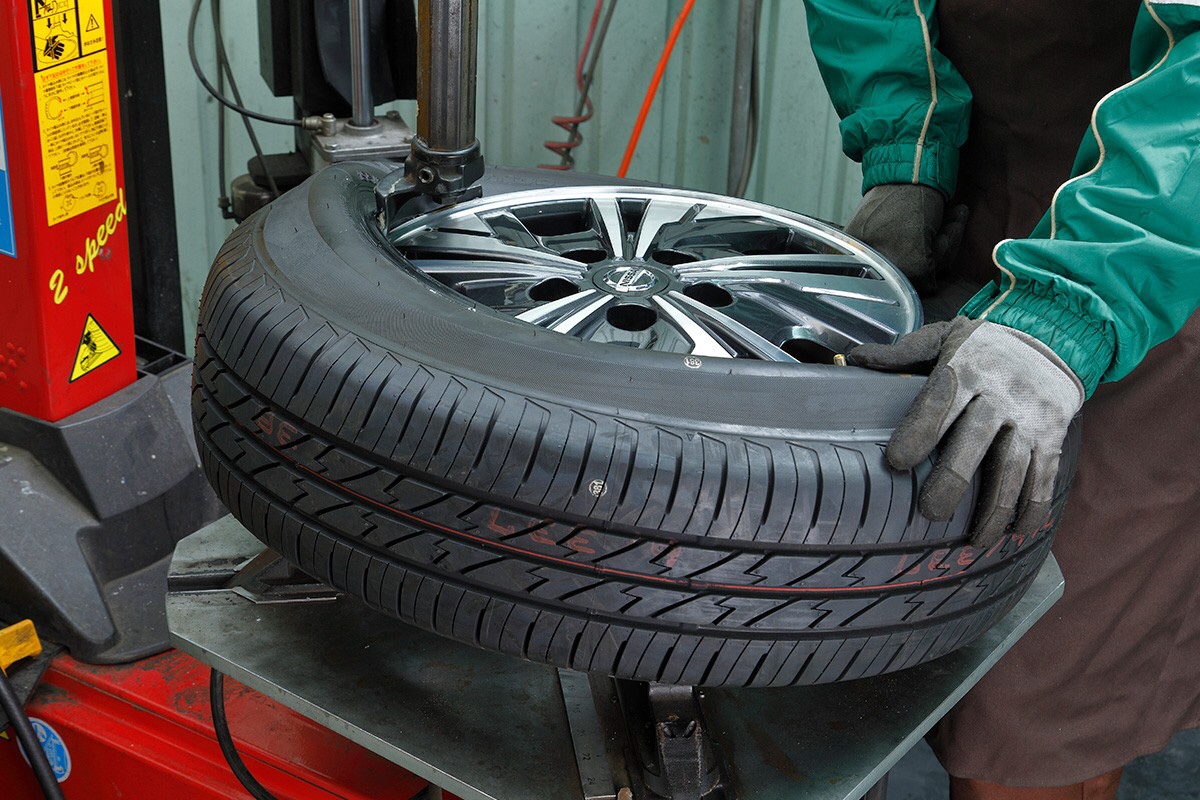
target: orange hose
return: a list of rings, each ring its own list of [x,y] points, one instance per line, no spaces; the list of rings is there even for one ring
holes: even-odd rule
[[[641,107],[619,169],[617,173],[617,177],[625,177],[635,152],[647,117],[671,54],[684,25],[694,5],[695,0],[687,0],[678,15],[666,42]]]

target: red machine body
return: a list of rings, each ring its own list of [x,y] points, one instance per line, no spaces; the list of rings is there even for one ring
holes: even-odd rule
[[[51,421],[58,420],[132,383],[136,378],[131,282],[111,0],[0,0],[0,114],[3,144],[0,159],[0,406]]]
[[[208,668],[176,650],[125,666],[89,666],[63,655],[56,658],[26,709],[37,727],[54,732],[58,764],[69,773],[60,784],[67,800],[230,800],[250,797],[230,771],[215,741],[208,702]],[[226,712],[239,752],[253,775],[275,796],[289,800],[408,800],[422,791],[428,784],[405,770],[255,692],[226,679]],[[0,738],[0,772],[5,800],[36,800],[43,797],[14,740]]]

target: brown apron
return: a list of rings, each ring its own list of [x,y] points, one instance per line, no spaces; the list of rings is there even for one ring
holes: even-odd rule
[[[1197,313],[1177,336],[1153,349],[1137,370],[1117,384],[1103,384],[1084,408],[1082,449],[1077,476],[1053,549],[1066,577],[1066,595],[941,723],[930,739],[950,774],[1015,786],[1053,786],[1081,782],[1164,746],[1175,731],[1200,725],[1200,414],[1195,413],[1200,380],[1200,317]],[[969,141],[963,150],[958,199],[973,212],[957,269],[977,284],[995,277],[990,252],[1000,238],[1026,236],[1046,210],[1056,188],[1067,178],[1094,105],[1104,94],[1129,80],[1129,41],[1139,3],[1134,0],[939,0],[940,48],[964,75],[975,96]]]

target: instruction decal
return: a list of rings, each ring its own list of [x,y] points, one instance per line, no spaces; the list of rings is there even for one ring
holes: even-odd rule
[[[116,358],[121,354],[121,350],[103,329],[91,314],[88,314],[85,323],[74,365],[69,381],[73,382],[100,366]]]
[[[3,106],[2,98],[0,98],[0,254],[15,257],[15,224],[12,205],[10,184],[7,167],[6,145],[4,135]]]
[[[48,225],[54,225],[116,198],[116,173],[109,71],[102,0],[29,0],[31,11],[31,34]]]

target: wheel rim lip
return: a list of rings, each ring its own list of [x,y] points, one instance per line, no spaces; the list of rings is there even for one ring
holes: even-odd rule
[[[484,215],[531,206],[548,206],[556,203],[573,204],[590,201],[647,201],[664,200],[673,206],[702,205],[706,220],[715,217],[742,218],[752,217],[786,227],[807,236],[834,251],[823,255],[833,258],[846,257],[866,268],[886,289],[887,300],[872,300],[896,305],[902,318],[891,340],[913,331],[922,324],[922,310],[918,295],[899,269],[880,253],[831,224],[793,211],[751,201],[698,191],[650,187],[611,185],[593,185],[545,188],[505,193],[434,211],[400,225],[387,236],[389,243],[400,250],[408,239],[427,232],[449,228],[471,218],[484,225]],[[688,284],[681,278],[688,272],[688,263],[668,267],[649,259],[654,250],[650,241],[640,255],[635,251],[631,256],[617,255],[592,263],[573,261],[580,273],[580,292],[597,291],[609,295],[614,302],[652,305],[668,294],[677,297]],[[641,291],[617,291],[602,279],[619,270],[643,270],[653,273],[653,285]],[[444,289],[446,293],[513,323],[530,324],[524,320],[468,298],[421,268],[420,259],[405,260],[412,268]],[[512,264],[514,268],[538,266],[527,262],[496,260],[495,264]],[[764,356],[760,353],[750,357],[802,362],[800,358]],[[458,258],[469,262],[469,257],[448,253],[447,260]],[[825,289],[820,294],[837,297],[838,291]],[[503,241],[497,233],[482,237]],[[639,244],[640,233],[634,236],[635,249]],[[591,340],[567,333],[582,342]],[[689,309],[682,308],[684,314],[691,316]],[[532,255],[538,251],[523,247]],[[865,299],[845,293],[852,299]]]

